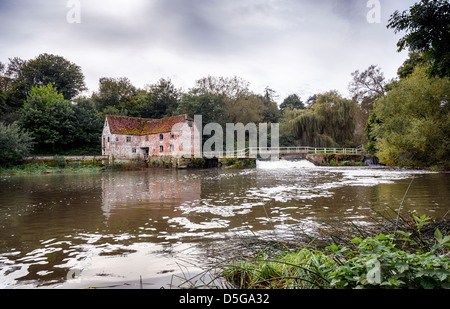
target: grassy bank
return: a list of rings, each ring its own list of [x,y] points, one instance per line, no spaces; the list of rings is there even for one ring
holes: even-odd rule
[[[88,173],[97,172],[105,168],[98,166],[84,166],[75,164],[65,167],[50,166],[45,164],[38,164],[34,163],[36,164],[31,164],[15,166],[4,168],[0,166],[0,175],[23,175],[42,174],[65,173]]]

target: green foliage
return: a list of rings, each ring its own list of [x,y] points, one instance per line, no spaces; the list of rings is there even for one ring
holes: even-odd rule
[[[380,234],[376,236],[364,239],[358,238],[353,239],[352,243],[358,245],[356,252],[350,248],[333,245],[326,248],[333,250],[339,260],[340,266],[330,276],[332,288],[407,288],[412,289],[423,288],[427,289],[432,288],[450,288],[450,283],[449,258],[444,255],[436,256],[432,252],[422,253],[412,253],[398,249],[393,243],[394,239],[394,234],[388,235]]]
[[[420,235],[420,231],[426,226],[431,224],[431,218],[425,215],[414,217],[414,230],[410,232],[405,230],[386,235],[382,233],[372,236],[353,237],[350,242],[341,237],[331,238],[343,242],[312,250],[302,245],[295,249],[289,249],[284,243],[274,242],[267,243],[267,247],[258,247],[258,253],[223,267],[221,276],[237,288],[251,289],[262,288],[312,288],[345,289],[444,289],[450,288],[450,260],[448,256],[450,245],[450,236],[443,236],[440,230],[436,228],[434,234]]]
[[[412,75],[402,80],[382,98],[376,102],[373,112],[374,119],[370,122],[369,140],[374,141],[377,154],[381,162],[390,165],[413,166],[423,167],[435,165],[450,166],[450,144],[448,138],[450,134],[450,107],[449,103],[450,83],[449,79],[430,78],[426,77],[426,67],[418,66]]]
[[[92,99],[98,111],[103,112],[102,117],[106,116],[106,114],[119,115],[140,116],[140,112],[136,96],[138,90],[132,84],[128,78],[108,78],[104,77],[99,80],[99,91],[92,94]],[[107,113],[103,113],[105,109],[109,109]],[[112,109],[117,110],[117,112],[112,112]]]
[[[426,62],[424,58],[423,54],[415,52],[410,52],[407,60],[405,60],[401,67],[398,69],[397,74],[400,79],[406,78],[412,74],[417,66],[420,65],[426,65]]]
[[[297,94],[292,94],[290,95],[284,99],[280,106],[281,113],[282,112],[283,112],[287,109],[305,109],[305,105]]]
[[[400,52],[408,47],[410,51],[423,53],[425,59],[430,65],[427,71],[429,76],[450,77],[450,3],[446,0],[421,0],[421,2],[414,4],[409,11],[405,11],[401,13],[397,11],[392,15],[389,21],[388,28],[393,28],[396,32],[406,32],[403,38],[400,39],[397,45]]]
[[[266,253],[261,253],[256,257],[248,261],[240,262],[225,268],[221,275],[225,279],[237,288],[244,289],[265,289],[269,288],[274,289],[283,288],[287,289],[296,288],[306,289],[321,288],[325,287],[329,285],[327,278],[330,272],[335,270],[336,266],[331,257],[320,251],[313,251],[306,248],[303,248],[297,251],[290,252],[274,258],[269,258]]]
[[[25,61],[18,58],[12,59],[8,70],[8,74],[12,80],[9,89],[12,95],[21,101],[24,100],[34,86],[52,84],[56,89],[67,100],[71,99],[86,89],[84,80],[84,76],[79,66],[71,62],[60,56],[44,53],[31,60]]]
[[[67,163],[64,157],[65,156],[61,156],[57,155],[53,157],[54,163],[55,161],[55,166],[59,168],[63,169],[67,167]]]
[[[141,105],[141,117],[148,118],[161,119],[159,118],[174,116],[178,107],[179,102],[181,97],[181,91],[175,87],[170,79],[160,79],[156,84],[149,86],[147,91],[140,103]]]
[[[206,164],[206,162],[204,158],[194,158],[191,162],[189,166],[193,168],[204,168]]]
[[[295,137],[301,141],[302,145],[317,147],[351,146],[354,135],[356,124],[356,114],[358,107],[356,102],[342,98],[336,91],[333,91],[318,95],[313,107],[305,110],[294,110],[285,112],[285,116],[288,120],[292,132]]]
[[[192,118],[196,115],[202,115],[202,119],[203,123],[207,124],[212,122],[220,124],[224,127],[227,121],[227,114],[225,109],[225,105],[224,98],[221,96],[209,94],[202,94],[198,95],[194,92],[190,92],[190,93],[183,95],[177,110],[177,114],[187,114]]]
[[[78,98],[71,106],[73,110],[74,116],[72,119],[73,122],[74,132],[72,136],[66,136],[71,139],[70,144],[67,150],[72,149],[72,154],[75,149],[81,154],[99,154],[101,147],[101,142],[99,138],[102,133],[104,119],[100,118],[94,103],[91,99],[85,98]]]
[[[78,99],[73,105],[68,101],[50,84],[46,86],[33,87],[27,99],[21,112],[21,119],[19,123],[21,127],[30,131],[35,138],[36,142],[35,151],[42,153],[53,153],[82,148],[87,151],[100,147],[98,138],[101,134],[103,122],[99,117],[93,103],[85,99]]]
[[[26,131],[22,129],[15,123],[11,125],[6,125],[0,122],[0,166],[8,166],[16,164],[22,161],[22,158],[30,153],[33,148],[34,143],[31,135]]]
[[[54,149],[61,145],[66,144],[67,140],[65,136],[72,133],[74,129],[72,122],[74,115],[69,102],[64,99],[63,95],[58,93],[56,89],[50,84],[46,86],[33,87],[30,94],[27,99],[22,110],[22,117],[19,123],[21,127],[29,130],[36,139],[36,149],[43,150]]]

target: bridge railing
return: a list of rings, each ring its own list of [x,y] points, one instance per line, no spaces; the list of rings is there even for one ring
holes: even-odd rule
[[[299,146],[301,147],[249,147],[244,149],[231,151],[221,151],[203,152],[203,156],[208,157],[240,157],[242,158],[252,156],[254,157],[258,155],[267,155],[290,154],[357,154],[361,154],[365,153],[364,147],[362,145],[356,148],[348,148],[326,147],[319,148],[317,147]]]

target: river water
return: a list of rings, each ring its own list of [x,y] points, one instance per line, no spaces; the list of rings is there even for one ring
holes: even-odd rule
[[[258,161],[257,169],[235,170],[175,170],[153,169],[141,171],[108,172],[88,174],[58,174],[23,176],[0,176],[0,288],[156,288],[177,286],[183,278],[194,277],[209,260],[220,255],[224,248],[232,249],[241,235],[288,237],[297,231],[314,233],[320,226],[343,225],[347,221],[369,224],[376,213],[398,208],[410,183],[410,189],[403,203],[403,211],[413,211],[440,219],[450,210],[450,174],[379,167],[316,167],[306,161]]]

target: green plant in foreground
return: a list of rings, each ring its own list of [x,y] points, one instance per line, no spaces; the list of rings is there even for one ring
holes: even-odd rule
[[[434,234],[435,240],[433,246],[426,247],[410,237],[412,233],[400,231],[395,232],[404,238],[400,238],[394,234],[385,235],[381,234],[363,239],[359,237],[354,238],[348,245],[342,246],[335,244],[329,246],[322,250],[318,249],[313,250],[303,247],[296,251],[287,251],[275,257],[269,258],[266,253],[259,254],[254,258],[223,267],[222,277],[234,287],[248,289],[281,288],[290,288],[313,289],[321,288],[342,289],[413,289],[450,288],[450,259],[446,254],[450,245],[450,236],[443,236],[438,228]],[[425,215],[416,219],[416,228],[420,230],[429,221]]]
[[[266,254],[261,254],[256,258],[249,261],[241,262],[226,267],[221,276],[237,288],[254,289],[279,288],[301,288],[305,289],[320,288],[328,286],[329,282],[327,278],[329,273],[334,270],[336,265],[330,257],[323,252],[317,251],[312,251],[306,248],[293,252],[289,252],[275,259],[268,258]]]
[[[352,240],[353,245],[358,243],[357,252],[347,247],[341,247],[333,245],[326,248],[333,250],[340,265],[330,276],[331,280],[330,286],[334,288],[408,288],[412,289],[421,288],[450,288],[450,283],[449,258],[444,255],[436,256],[433,252],[421,253],[412,253],[398,249],[393,243],[394,239],[394,234],[386,235],[380,234],[376,236],[364,239],[356,238]],[[442,243],[445,238],[441,238]]]

